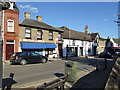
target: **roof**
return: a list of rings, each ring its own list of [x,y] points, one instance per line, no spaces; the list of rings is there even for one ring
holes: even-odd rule
[[[62,31],[63,33],[63,30],[56,28],[45,23],[37,20],[26,18],[22,20],[19,25],[22,26],[27,26],[37,28],[45,29],[58,31]]]
[[[104,38],[100,37],[100,40],[107,40]]]
[[[89,37],[91,36],[83,32],[80,32],[68,29],[67,27],[63,26],[64,27],[60,27],[63,31],[64,29],[63,38],[64,39],[70,39],[68,38],[73,39],[80,40],[84,41],[82,40],[91,41],[92,41],[91,37]],[[70,33],[70,34],[69,35],[69,33]],[[69,38],[69,36],[70,36],[70,37]]]
[[[18,7],[17,7],[15,2],[14,1],[13,7],[13,11],[19,12],[19,11]],[[11,10],[10,8],[9,10]]]
[[[120,39],[114,38],[113,37],[114,42],[120,45]]]
[[[99,33],[91,33],[90,35],[92,40],[94,40],[98,34]]]

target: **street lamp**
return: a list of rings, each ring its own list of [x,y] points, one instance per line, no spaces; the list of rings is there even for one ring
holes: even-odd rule
[[[3,40],[1,35],[1,27],[0,27],[0,88],[2,88],[2,73],[3,73],[2,71],[3,71],[3,60],[2,60],[3,48],[2,48]],[[1,20],[1,11],[4,10],[8,9],[10,7],[10,3],[8,2],[8,0],[0,0],[0,20]],[[0,26],[1,26],[1,23],[0,23]],[[0,21],[1,22],[1,21]]]

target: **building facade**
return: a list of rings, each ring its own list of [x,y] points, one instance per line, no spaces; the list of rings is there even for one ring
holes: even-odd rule
[[[40,53],[42,55],[46,56],[50,58],[54,58],[58,56],[56,55],[59,54],[59,56],[63,56],[61,55],[62,53],[62,46],[63,42],[62,44],[63,36],[63,30],[53,27],[43,22],[42,21],[42,16],[38,16],[37,15],[36,20],[30,19],[30,13],[26,12],[24,13],[25,17],[20,23],[19,26],[19,51],[34,51]]]
[[[92,51],[91,52],[92,48],[91,49],[92,45],[92,41],[90,35],[89,35],[85,33],[72,30],[68,29],[68,28],[64,26],[60,28],[63,30],[64,30],[63,39],[63,57],[66,57],[66,55],[69,56],[80,56],[91,55]]]
[[[9,60],[11,55],[15,52],[19,51],[18,50],[18,46],[19,42],[18,43],[19,39],[19,10],[16,5],[15,2],[10,2],[10,8],[7,10],[3,10],[1,13],[1,32],[3,40],[3,60],[6,61],[4,60]]]
[[[98,54],[99,54],[105,50],[106,40],[106,39],[100,37],[98,44],[99,42],[98,46],[99,44],[98,49]]]

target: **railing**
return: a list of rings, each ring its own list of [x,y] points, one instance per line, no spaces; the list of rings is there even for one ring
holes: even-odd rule
[[[37,90],[44,89],[54,89],[55,88],[60,90],[64,90],[64,85],[67,80],[67,75],[60,77],[47,83],[45,83],[37,87]]]

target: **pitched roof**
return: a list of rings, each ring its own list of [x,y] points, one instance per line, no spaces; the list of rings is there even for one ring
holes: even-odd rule
[[[94,40],[98,34],[99,33],[91,33],[90,35],[92,40]]]
[[[63,26],[64,27],[60,27],[60,29],[64,30],[63,37],[65,39],[70,39],[68,38],[72,39],[81,40],[92,41],[90,35],[87,34],[83,32],[73,31],[75,30],[69,30],[67,27]]]
[[[22,26],[26,26],[38,28],[45,29],[53,30],[58,31],[62,31],[63,33],[63,30],[56,28],[45,23],[37,20],[25,18],[25,19],[22,20],[19,25]]]
[[[113,37],[114,42],[120,45],[120,39],[114,38]]]

